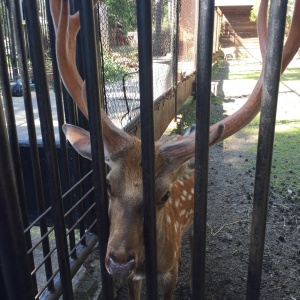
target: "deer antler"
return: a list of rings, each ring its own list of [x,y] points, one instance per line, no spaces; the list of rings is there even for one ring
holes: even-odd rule
[[[58,66],[62,80],[66,88],[79,108],[88,120],[87,100],[85,83],[80,76],[76,66],[76,37],[80,27],[80,16],[78,12],[73,15],[70,15],[68,1],[56,0],[50,0],[50,7],[56,34],[56,51]],[[120,147],[128,148],[133,144],[133,139],[125,132],[116,127],[102,109],[101,111],[102,123],[103,128],[104,142],[107,153],[116,153],[120,151]],[[74,127],[68,129],[66,125],[64,128],[65,133],[73,132]],[[92,0],[94,6],[97,4],[98,0]]]
[[[259,78],[247,102],[237,111],[228,117],[211,126],[210,132],[213,132],[220,124],[224,124],[225,128],[222,135],[218,141],[223,140],[241,129],[249,123],[257,114],[260,110],[261,104],[262,86],[264,67],[263,67]],[[296,0],[294,10],[292,21],[289,34],[283,49],[282,74],[297,52],[300,45],[300,0]],[[260,7],[257,24],[261,51],[263,59],[264,60],[266,52],[267,29],[266,25],[267,15],[268,0],[262,0]]]
[[[68,1],[56,0],[50,0],[50,5],[57,36],[57,57],[60,73],[63,81],[67,89],[82,112],[88,119],[86,92],[84,82],[77,71],[75,59],[76,57],[75,46],[76,36],[80,27],[79,13],[70,16]],[[264,68],[263,67],[260,76],[247,102],[236,112],[224,119],[212,125],[210,129],[210,146],[228,137],[238,131],[250,122],[257,114],[260,110],[262,89],[262,84]],[[289,35],[284,47],[283,54],[282,72],[283,72],[298,50],[300,43],[300,0],[296,0],[294,12]],[[108,146],[115,144],[112,140],[118,140],[118,147],[122,146],[126,148],[133,144],[133,140],[129,135],[115,126],[102,109],[101,113],[103,125],[103,131],[105,143],[110,149],[109,151],[115,152],[118,151],[115,146]],[[262,57],[264,61],[266,51],[267,27],[267,14],[268,0],[262,0],[260,6],[257,23],[258,32]],[[191,154],[186,156],[187,160],[192,157],[195,149],[193,133],[188,138],[180,139],[172,146],[167,146],[168,143],[164,143],[160,149],[168,148],[168,150],[178,147]],[[92,0],[94,5],[99,1]],[[67,132],[66,126],[65,131]]]

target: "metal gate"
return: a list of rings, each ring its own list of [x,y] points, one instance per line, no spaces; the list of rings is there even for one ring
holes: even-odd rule
[[[110,232],[108,209],[105,157],[102,132],[106,133],[99,120],[103,119],[100,106],[107,112],[116,125],[141,136],[142,153],[143,197],[146,287],[148,299],[158,299],[158,292],[156,243],[155,168],[155,153],[154,142],[162,133],[166,126],[177,113],[185,100],[193,91],[193,83],[196,79],[196,109],[197,131],[187,150],[195,155],[195,203],[192,281],[193,299],[205,299],[205,272],[208,154],[209,145],[220,141],[239,129],[223,121],[209,128],[212,61],[212,55],[218,51],[217,37],[213,35],[214,29],[219,32],[219,18],[212,0],[194,1],[152,1],[140,0],[135,3],[131,1],[104,1],[94,9],[95,1],[70,1],[71,14],[80,12],[81,29],[77,44],[66,44],[71,50],[77,48],[76,64],[81,77],[85,78],[89,123],[73,104],[69,87],[65,88],[61,83],[62,61],[57,65],[55,37],[59,23],[52,25],[50,5],[54,16],[63,6],[63,1],[45,1],[49,31],[41,30],[39,8],[36,0],[24,0],[21,9],[19,0],[11,0],[8,5],[14,20],[17,65],[20,69],[28,135],[27,142],[20,141],[17,125],[19,115],[15,112],[7,58],[6,32],[0,19],[0,68],[2,93],[0,103],[0,202],[0,299],[58,299],[62,294],[64,299],[75,299],[71,280],[99,241],[101,275],[104,299],[113,299],[113,281],[105,266],[107,246]],[[247,299],[258,299],[260,291],[269,185],[278,90],[280,74],[284,70],[299,48],[299,15],[300,1],[296,0],[294,17],[284,51],[283,46],[287,1],[274,0],[271,4],[268,31],[266,25],[262,25],[259,32],[264,63],[264,69],[256,87],[258,102],[249,104],[257,114],[260,108],[260,97],[262,102],[253,205],[253,214],[248,268]],[[91,136],[92,163],[80,157],[67,143],[61,127],[65,122],[89,129]],[[54,92],[49,92],[49,79],[47,75],[43,38],[49,36],[50,42]],[[138,11],[130,22],[108,12],[110,5],[118,5],[127,9],[129,5]],[[34,76],[36,103],[31,94],[30,75]],[[127,60],[120,50],[129,51],[136,53],[134,59]],[[266,16],[268,1],[262,1],[261,17]],[[36,213],[31,213],[29,204],[34,198]],[[28,56],[32,65],[33,75],[28,70]],[[37,110],[39,115],[39,126],[35,126]],[[24,157],[30,157],[29,170]],[[23,14],[26,21],[26,32],[24,31]],[[32,182],[28,192],[29,178]],[[27,36],[28,41],[29,57],[27,53]],[[113,58],[114,50],[119,53]],[[232,116],[239,119],[240,115]]]

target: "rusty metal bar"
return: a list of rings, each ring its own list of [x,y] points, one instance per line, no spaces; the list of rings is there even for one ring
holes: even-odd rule
[[[261,115],[260,120],[255,180],[253,204],[252,222],[250,240],[250,246],[247,287],[247,299],[259,299],[260,291],[263,258],[268,204],[271,168],[276,116],[277,105],[281,65],[287,5],[287,0],[275,0],[271,2],[268,29],[268,38],[267,51],[265,63],[265,70],[263,82]]]
[[[207,207],[208,166],[209,140],[210,114],[211,76],[212,68],[212,53],[213,39],[214,17],[214,1],[210,0],[199,1],[198,41],[197,39],[197,53],[196,108],[196,142],[195,165],[195,192],[194,215],[194,231],[193,258],[192,275],[193,299],[205,299],[205,268],[206,246],[206,229]]]

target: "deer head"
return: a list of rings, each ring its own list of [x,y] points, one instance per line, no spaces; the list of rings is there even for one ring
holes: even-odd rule
[[[110,169],[107,177],[107,190],[110,198],[109,204],[110,233],[106,258],[106,267],[111,276],[138,279],[143,277],[144,248],[143,233],[143,201],[141,143],[139,139],[128,134],[114,125],[104,111],[101,112],[104,144],[105,160]],[[161,139],[155,142],[155,197],[157,216],[158,271],[161,276],[171,277],[166,287],[165,295],[172,295],[176,281],[181,238],[183,231],[187,230],[193,221],[193,202],[194,184],[193,161],[195,150],[195,133],[185,136],[175,136]],[[56,29],[56,37],[57,58],[61,77],[67,89],[82,112],[88,118],[86,93],[84,84],[76,68],[75,59],[75,44],[76,36],[80,26],[79,21],[79,13],[70,16],[69,12],[68,1],[50,0],[53,21]],[[249,123],[260,110],[262,86],[262,75],[261,75],[248,101],[234,114],[211,126],[209,144],[213,145],[233,134]],[[63,128],[67,138],[78,153],[87,158],[92,160],[89,132],[73,125],[65,124]],[[290,33],[285,44],[282,72],[295,54],[300,44],[300,0],[296,0],[295,11]],[[266,45],[266,25],[268,1],[262,1],[258,22],[258,30],[262,55],[264,59]],[[139,286],[130,288],[131,295],[138,295]],[[94,5],[98,0],[93,0]],[[295,17],[298,12],[298,18]]]

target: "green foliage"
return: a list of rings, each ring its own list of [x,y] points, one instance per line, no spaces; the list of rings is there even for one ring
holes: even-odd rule
[[[291,22],[293,11],[295,0],[288,0],[287,10],[286,23],[288,28]],[[250,21],[255,22],[257,19],[259,9],[260,1],[261,0],[256,0],[255,4],[254,5],[251,10],[250,15],[249,17]]]
[[[104,55],[103,60],[104,58],[104,79],[106,83],[109,82],[114,82],[121,81],[123,77],[124,74],[130,72],[130,69],[124,66],[118,62],[115,62],[110,55]]]
[[[122,29],[123,33],[127,33],[128,31],[132,31],[136,30],[137,26],[136,13],[136,5],[134,0],[105,0],[105,4],[107,5],[109,18],[109,23],[110,27],[115,27],[115,24],[117,20],[122,24]]]
[[[256,22],[259,8],[260,0],[256,0],[256,1],[250,12],[249,20],[252,22]]]

